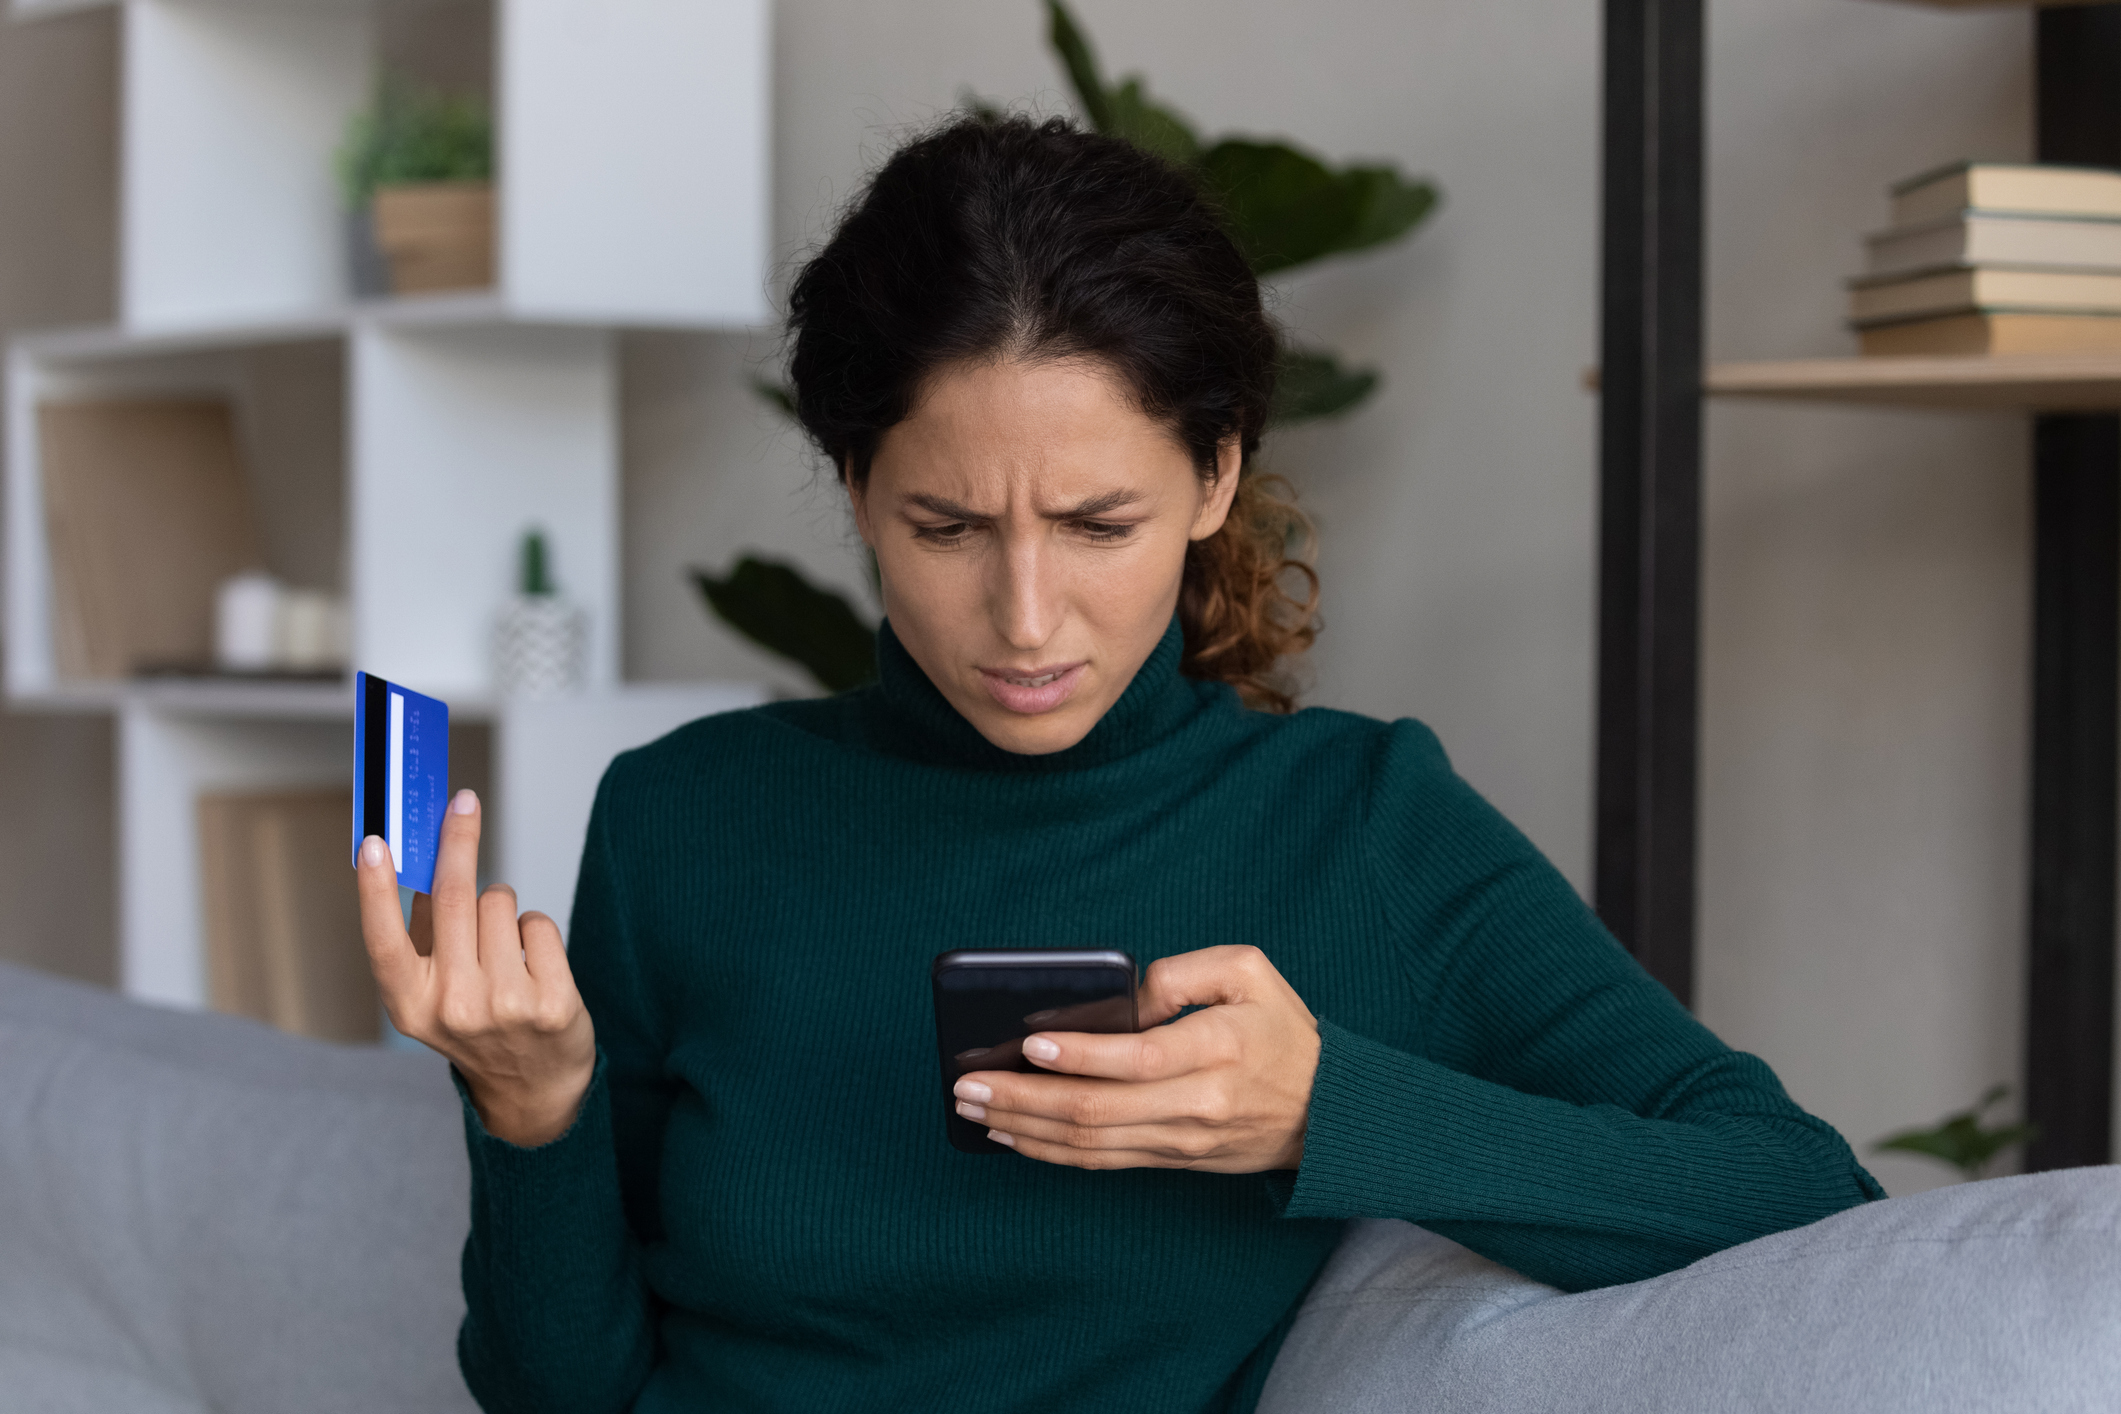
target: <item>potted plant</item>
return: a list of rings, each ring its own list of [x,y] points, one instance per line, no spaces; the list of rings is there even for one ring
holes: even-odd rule
[[[494,276],[494,207],[491,121],[483,103],[476,98],[432,92],[401,80],[385,79],[369,109],[354,116],[339,155],[340,177],[349,212],[349,257],[355,294],[403,294],[490,287]]]

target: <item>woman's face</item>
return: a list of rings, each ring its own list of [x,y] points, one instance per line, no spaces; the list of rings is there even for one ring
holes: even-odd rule
[[[932,378],[912,415],[883,435],[866,486],[852,494],[858,531],[878,557],[885,609],[898,639],[946,698],[989,742],[1012,752],[1043,755],[1078,744],[1118,698],[1163,634],[1176,607],[1187,543],[1216,533],[1226,517],[1238,481],[1239,448],[1226,444],[1215,483],[1205,483],[1173,434],[1138,410],[1115,379],[1096,363],[1001,361],[956,366]]]

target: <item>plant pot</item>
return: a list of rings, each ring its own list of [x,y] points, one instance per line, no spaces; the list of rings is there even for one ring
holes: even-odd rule
[[[502,695],[509,697],[547,697],[573,691],[583,685],[587,631],[586,616],[581,609],[556,595],[517,595],[503,609],[496,629],[496,683]]]
[[[378,186],[373,195],[372,213],[375,241],[389,265],[391,293],[400,294],[491,287],[494,277],[494,195],[492,182],[434,182]]]

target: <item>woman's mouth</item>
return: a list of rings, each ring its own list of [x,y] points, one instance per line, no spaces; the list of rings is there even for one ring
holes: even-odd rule
[[[980,669],[981,675],[991,697],[1008,711],[1026,715],[1036,715],[1055,709],[1070,698],[1088,666],[1083,662],[1052,667],[1040,666],[1027,671]]]

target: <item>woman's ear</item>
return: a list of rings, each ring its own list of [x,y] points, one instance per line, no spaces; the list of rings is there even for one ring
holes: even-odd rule
[[[1243,455],[1239,439],[1233,436],[1223,440],[1218,446],[1216,475],[1203,497],[1188,539],[1194,541],[1205,540],[1218,532],[1227,520],[1243,470]]]

